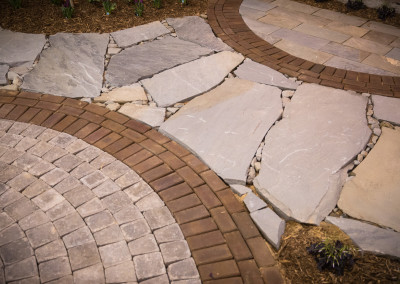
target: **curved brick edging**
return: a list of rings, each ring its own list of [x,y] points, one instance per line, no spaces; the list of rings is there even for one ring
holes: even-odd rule
[[[384,76],[368,74],[330,67],[308,61],[291,55],[279,49],[257,36],[244,22],[239,12],[240,6],[243,0],[209,0],[208,13],[208,21],[215,34],[227,44],[250,59],[274,69],[280,72],[303,81],[341,89],[377,94],[392,97],[400,98],[400,77]]]
[[[245,209],[242,203],[238,201],[227,185],[210,169],[186,149],[148,126],[125,116],[96,105],[69,98],[25,92],[9,91],[0,90],[0,118],[34,124],[70,134],[107,152],[126,164],[139,174],[159,195],[173,214],[187,241],[199,271],[203,283],[212,283],[219,278],[218,283],[284,283],[272,253]]]

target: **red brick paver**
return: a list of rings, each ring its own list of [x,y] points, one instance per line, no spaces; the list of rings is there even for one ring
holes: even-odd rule
[[[251,59],[292,77],[296,77],[305,82],[314,83],[335,88],[376,94],[386,96],[400,98],[400,77],[383,76],[357,72],[329,67],[311,62],[291,55],[277,48],[256,35],[244,22],[239,12],[240,6],[243,0],[209,0],[208,9],[208,21],[215,34],[231,47],[245,56]]]
[[[219,177],[197,158],[183,147],[146,125],[120,114],[95,105],[91,105],[77,100],[25,92],[9,91],[0,90],[0,118],[26,122],[47,127],[73,135],[109,153],[135,170],[159,195],[173,214],[187,241],[199,271],[203,283],[285,283],[272,253],[252,221],[248,213],[229,188]]]

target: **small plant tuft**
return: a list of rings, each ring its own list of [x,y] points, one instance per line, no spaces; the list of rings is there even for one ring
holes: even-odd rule
[[[12,7],[12,8],[16,10],[16,9],[20,9],[22,6],[22,0],[8,0],[8,1]]]
[[[103,6],[106,13],[106,15],[110,15],[111,12],[116,9],[117,4],[112,2],[109,0],[104,0],[103,2]]]
[[[180,0],[181,4],[184,5],[188,5],[188,0]]]
[[[353,10],[359,10],[363,8],[365,8],[365,6],[363,2],[363,0],[348,0],[348,2],[346,4],[347,8]]]
[[[135,15],[139,17],[141,17],[143,15],[144,7],[143,0],[134,0]]]
[[[71,5],[70,0],[65,0],[64,3],[61,8],[63,16],[66,18],[72,18],[74,10],[74,9]]]
[[[378,17],[380,19],[385,20],[390,17],[393,17],[395,14],[395,9],[387,6],[388,5],[383,5],[377,9]]]
[[[162,6],[162,0],[154,0],[154,7],[158,9],[160,9]]]
[[[307,252],[314,256],[315,260],[316,260],[318,269],[321,271],[325,269],[333,271],[336,275],[343,275],[345,269],[352,270],[355,261],[353,254],[354,249],[351,248],[338,240],[335,241],[328,239],[321,242],[313,243],[307,248]]]
[[[51,0],[51,3],[57,6],[60,6],[62,4],[62,0]]]

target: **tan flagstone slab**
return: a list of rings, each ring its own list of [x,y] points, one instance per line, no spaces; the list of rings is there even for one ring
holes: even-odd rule
[[[277,47],[291,54],[291,55],[299,57],[303,59],[311,61],[315,63],[322,64],[329,60],[332,56],[333,55],[327,53],[316,50],[285,40],[282,40],[275,44],[276,48]]]
[[[281,27],[269,24],[259,21],[247,17],[243,17],[243,19],[248,27],[254,32],[258,35],[266,36],[280,29]]]
[[[353,37],[343,43],[344,45],[369,52],[378,54],[383,55],[390,51],[392,48],[389,46],[362,38],[355,38]]]
[[[372,30],[366,34],[361,38],[377,42],[382,44],[389,45],[399,37],[389,34]]]
[[[379,68],[376,68],[366,64],[360,63],[340,57],[335,56],[330,59],[324,63],[327,66],[353,71],[366,73],[379,75],[396,76],[396,74]]]
[[[299,12],[310,14],[314,13],[315,11],[319,10],[319,8],[304,4],[293,1],[287,0],[277,0],[273,2],[270,4],[276,5],[281,7]]]
[[[120,103],[130,102],[137,101],[147,101],[147,97],[145,93],[143,88],[138,84],[137,83],[129,86],[124,86],[120,88],[116,88],[111,91],[107,93],[102,93],[101,96],[94,98],[95,103],[96,102],[103,102],[112,101]]]
[[[369,30],[364,28],[361,28],[356,26],[350,25],[341,22],[337,22],[335,21],[326,25],[325,28],[343,33],[355,37],[361,37],[367,33],[368,33]]]
[[[389,52],[384,56],[397,60],[400,60],[400,48],[394,48]]]
[[[242,2],[242,6],[243,6],[254,9],[256,10],[265,12],[277,6],[275,5],[271,5],[273,4],[269,3],[273,1],[251,0],[245,0]]]
[[[390,46],[395,47],[396,47],[400,48],[400,38],[397,39],[390,44]]]
[[[305,23],[304,23],[299,26],[297,26],[294,30],[320,38],[324,39],[338,43],[342,43],[348,39],[350,38],[350,36],[342,33],[326,29],[309,24]]]
[[[279,26],[279,27],[291,29],[301,24],[301,22],[289,17],[286,17],[279,15],[270,14],[258,20],[264,23],[270,24],[275,26]]]
[[[368,52],[357,49],[339,44],[338,43],[330,42],[330,43],[322,47],[320,50],[327,53],[350,60],[358,62],[360,62],[370,55],[370,53]]]
[[[371,54],[371,55],[366,58],[366,59],[361,62],[365,64],[378,68],[400,75],[400,61],[395,59],[375,54]]]
[[[265,12],[258,10],[242,5],[241,5],[239,9],[239,13],[243,16],[241,17],[246,17],[250,18],[254,20],[256,20],[265,16]]]
[[[319,9],[321,10],[316,11],[313,15],[321,17],[332,20],[333,21],[337,21],[341,22],[345,24],[356,26],[360,26],[367,22],[368,21],[359,17],[351,16],[347,15],[337,12],[324,9]]]
[[[399,173],[400,161],[400,129],[395,130],[383,127],[381,136],[375,146],[364,160],[354,171],[355,176],[344,185],[340,198],[337,205],[347,214],[355,218],[373,222],[400,231],[400,216],[399,212],[400,196],[400,177]]]
[[[364,28],[380,32],[385,33],[391,34],[395,36],[400,37],[400,29],[396,27],[372,21],[369,21],[361,26]]]
[[[272,36],[286,40],[302,46],[303,46],[318,50],[329,43],[329,40],[319,38],[299,32],[294,30],[286,29],[283,28],[279,30],[272,33],[271,36]]]
[[[302,23],[306,23],[311,24],[317,26],[324,26],[331,22],[331,20],[316,16],[300,12],[295,11],[281,7],[277,7],[267,12],[266,16],[272,15],[276,16],[280,16],[285,18],[294,20],[298,21]]]

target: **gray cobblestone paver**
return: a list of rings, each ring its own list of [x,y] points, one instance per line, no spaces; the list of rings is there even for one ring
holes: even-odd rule
[[[126,165],[107,154],[79,139],[46,128],[0,120],[0,131],[13,130],[12,134],[6,132],[0,137],[14,138],[20,142],[0,146],[0,163],[0,255],[4,269],[4,282],[19,281],[18,283],[155,283],[169,283],[168,268],[177,261],[190,257],[182,232],[164,203],[146,182]]]

